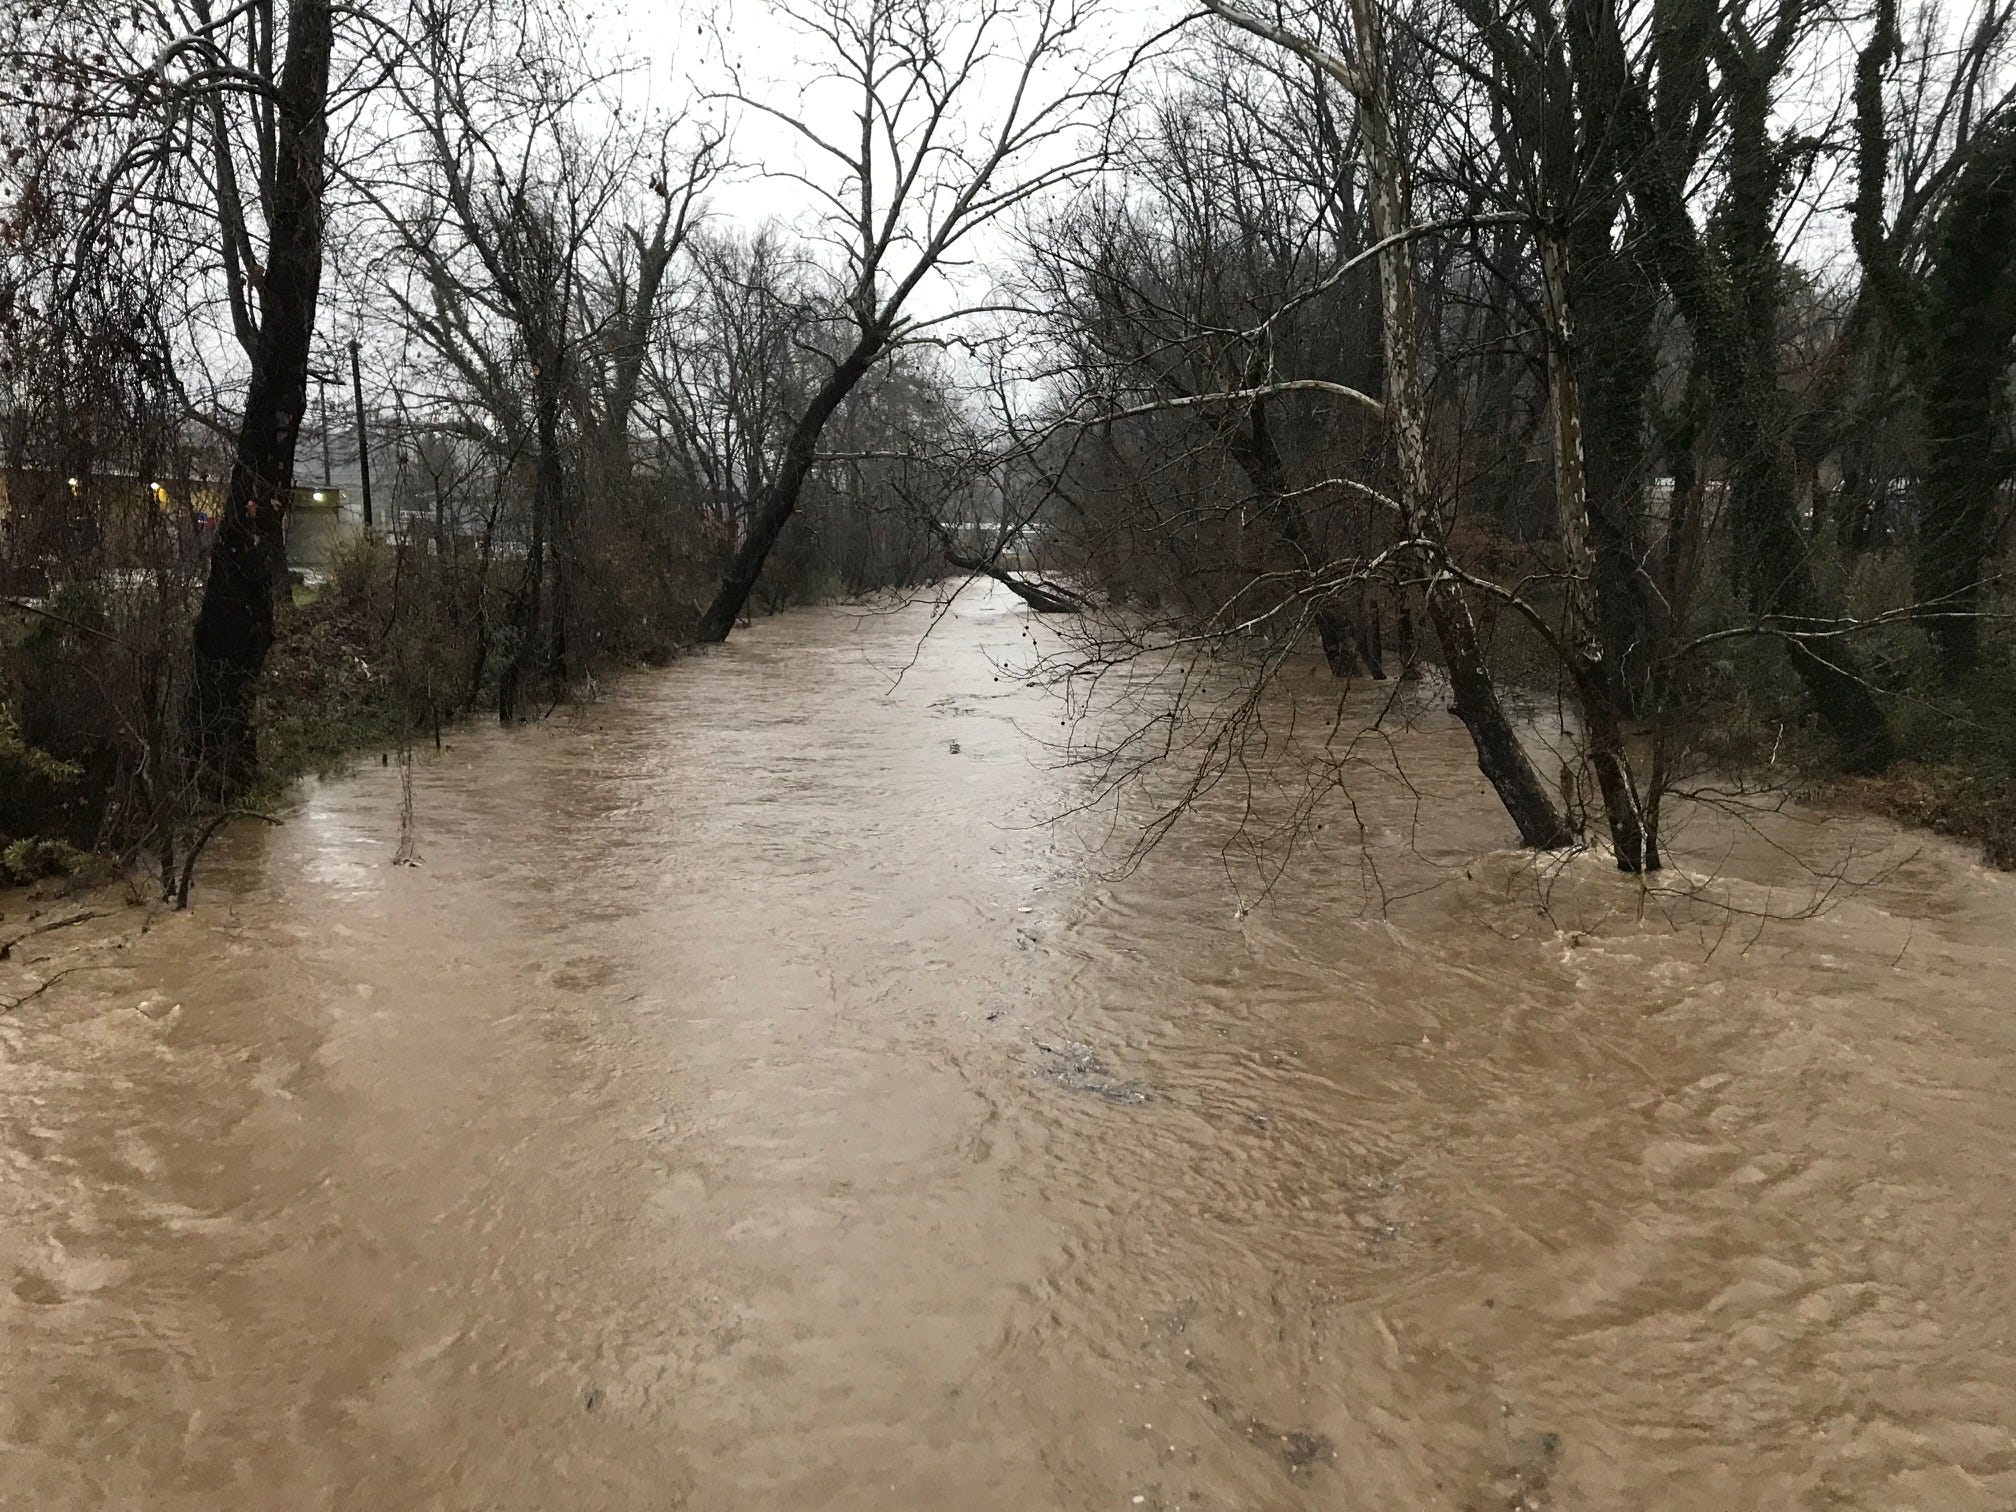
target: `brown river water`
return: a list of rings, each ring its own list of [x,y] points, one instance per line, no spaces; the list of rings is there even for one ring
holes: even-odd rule
[[[795,611],[527,731],[463,730],[415,763],[418,868],[400,868],[397,767],[309,785],[282,827],[237,829],[216,843],[189,914],[99,921],[29,941],[0,970],[0,997],[79,968],[0,1021],[0,1505],[10,1509],[878,1509],[1910,1509],[2012,1512],[2016,1488],[2016,886],[1952,849],[1858,820],[1791,815],[1750,827],[1702,813],[1681,848],[1718,902],[1643,898],[1591,855],[1543,879],[1512,852],[1459,737],[1434,718],[1392,739],[1412,788],[1368,772],[1293,853],[1253,862],[1234,828],[1251,795],[1222,784],[1131,871],[1094,846],[1111,811],[1078,815],[1088,774],[1055,761],[1056,699],[992,671],[1041,633],[1009,602],[972,595],[924,637],[930,612]],[[1870,881],[1807,920],[1814,857],[1857,848]]]

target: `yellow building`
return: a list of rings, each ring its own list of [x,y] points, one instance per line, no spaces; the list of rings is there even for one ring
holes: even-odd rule
[[[118,474],[67,477],[34,469],[0,469],[0,550],[16,568],[67,562],[91,562],[110,568],[140,567],[206,545],[221,507],[223,484],[209,479],[147,478]],[[346,489],[326,486],[302,486],[289,489],[286,533],[290,568],[311,573],[327,571],[339,539],[357,530]]]

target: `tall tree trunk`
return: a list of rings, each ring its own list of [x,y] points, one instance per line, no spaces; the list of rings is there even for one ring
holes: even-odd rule
[[[1652,341],[1655,295],[1630,254],[1617,252],[1611,240],[1620,206],[1613,198],[1581,210],[1566,234],[1567,289],[1575,316],[1576,343],[1569,356],[1577,370],[1589,534],[1595,572],[1594,587],[1608,674],[1621,712],[1637,713],[1650,684],[1650,663],[1664,637],[1665,604],[1650,570],[1644,507],[1648,471],[1648,400],[1656,364]]]
[[[1785,398],[1776,372],[1780,269],[1773,218],[1783,159],[1769,139],[1769,78],[1748,42],[1728,50],[1724,69],[1730,76],[1730,184],[1721,227],[1727,262],[1718,266],[1692,216],[1672,140],[1656,132],[1643,85],[1633,82],[1617,115],[1622,147],[1638,160],[1630,184],[1648,230],[1645,244],[1692,335],[1697,360],[1716,402],[1723,454],[1728,458],[1735,549],[1750,607],[1770,628],[1783,632],[1788,658],[1849,767],[1860,772],[1881,769],[1895,754],[1885,715],[1850,646],[1838,636],[1815,641],[1806,637],[1838,618],[1813,577],[1809,543],[1799,521],[1785,433]],[[1612,17],[1604,45],[1621,49]]]
[[[1903,48],[1896,0],[1878,0],[1869,38],[1858,55],[1855,82],[1858,181],[1852,226],[1867,297],[1900,339],[1919,402],[1925,450],[1912,593],[1948,680],[1964,679],[1978,666],[1980,608],[1993,497],[2010,475],[2012,460],[2001,435],[2008,408],[2009,350],[2016,324],[2016,114],[1985,121],[1965,148],[1967,154],[1933,235],[1929,271],[1922,284],[1907,271],[1900,251],[1907,227],[1891,233],[1885,226],[1885,197],[1892,141],[1883,92],[1884,73]],[[1874,508],[1863,509],[1856,535],[1872,537]]]
[[[308,372],[323,260],[326,116],[333,33],[331,0],[292,0],[287,42],[274,108],[276,126],[267,263],[250,381],[196,625],[185,741],[197,780],[216,794],[242,789],[257,759],[252,715],[256,682],[273,643],[275,585],[285,580],[284,521],[299,429],[305,412]]]
[[[701,642],[723,643],[731,633],[759,579],[768,556],[795,509],[804,484],[816,462],[819,437],[835,411],[872,367],[886,344],[886,334],[873,328],[866,330],[814,396],[794,428],[776,473],[759,496],[746,533],[733,557],[715,597],[699,622],[695,638]]]
[[[2011,341],[2016,338],[2016,166],[2016,118],[1985,129],[1940,221],[1925,303],[1920,385],[1926,454],[1913,590],[1948,678],[1963,679],[1977,668],[1991,517],[1997,493],[2010,476],[2012,459],[2005,437]]]
[[[1549,315],[1549,367],[1559,532],[1567,566],[1568,619],[1566,657],[1582,714],[1588,758],[1603,797],[1617,868],[1632,874],[1660,869],[1656,825],[1650,806],[1641,800],[1625,747],[1616,694],[1621,681],[1606,665],[1607,638],[1598,600],[1599,556],[1591,542],[1592,520],[1584,463],[1581,391],[1571,356],[1575,330],[1569,292],[1570,274],[1565,250],[1550,227],[1540,232],[1544,284]]]
[[[1289,496],[1285,466],[1266,419],[1264,398],[1251,405],[1246,434],[1231,445],[1231,455],[1260,496],[1260,514],[1274,522],[1282,538],[1305,573],[1315,574],[1324,565],[1300,502]],[[1338,678],[1347,678],[1358,672],[1361,663],[1376,680],[1385,677],[1376,646],[1366,641],[1354,617],[1326,599],[1319,599],[1311,615],[1329,671]]]
[[[572,684],[577,651],[570,638],[574,627],[574,596],[577,581],[575,499],[558,464],[561,460],[556,439],[554,477],[550,480],[549,551],[552,586],[551,610],[543,665],[547,676],[563,688]]]
[[[1576,345],[1570,352],[1583,426],[1586,499],[1602,637],[1619,712],[1636,714],[1657,690],[1653,664],[1669,641],[1672,601],[1663,590],[1646,529],[1651,450],[1650,400],[1657,369],[1655,330],[1659,291],[1636,246],[1640,230],[1628,218],[1630,180],[1643,166],[1621,147],[1615,124],[1625,90],[1624,60],[1604,35],[1612,15],[1605,0],[1565,0],[1556,62],[1558,105],[1572,113],[1564,124],[1575,150],[1546,165],[1551,204],[1575,207],[1559,248],[1567,257],[1565,297],[1573,311]],[[1670,8],[1653,23],[1657,34],[1670,19]],[[1620,221],[1625,231],[1622,250],[1616,244]]]
[[[520,718],[521,705],[536,667],[546,660],[541,654],[540,637],[549,528],[556,515],[565,481],[559,439],[560,386],[557,369],[542,363],[535,381],[535,475],[526,562],[512,600],[510,617],[514,634],[510,657],[500,674],[498,704],[500,722],[509,724]]]
[[[1753,610],[1789,619],[1794,630],[1836,617],[1812,573],[1811,546],[1797,516],[1796,486],[1787,436],[1787,404],[1777,371],[1783,270],[1775,237],[1774,212],[1781,185],[1783,155],[1769,137],[1770,81],[1754,44],[1739,43],[1726,50],[1724,71],[1730,73],[1730,184],[1724,222],[1739,328],[1722,336],[1730,344],[1708,371],[1724,375],[1722,418],[1732,457],[1731,506],[1737,562],[1746,565],[1745,584]],[[1838,639],[1820,644],[1795,637],[1787,641],[1792,664],[1852,770],[1879,770],[1894,757],[1887,721],[1851,647]]]
[[[1387,386],[1387,411],[1396,460],[1403,530],[1411,537],[1440,544],[1445,531],[1435,501],[1427,454],[1426,411],[1419,370],[1410,246],[1403,234],[1412,228],[1405,164],[1395,135],[1384,73],[1384,41],[1374,0],[1350,0],[1358,69],[1347,85],[1358,95],[1362,149],[1368,177],[1373,240],[1389,243],[1379,257]],[[1481,767],[1528,847],[1553,849],[1573,843],[1573,832],[1538,775],[1503,710],[1485,662],[1471,612],[1456,578],[1438,562],[1432,562],[1424,594],[1428,617],[1437,634],[1452,683],[1455,711],[1471,735]]]

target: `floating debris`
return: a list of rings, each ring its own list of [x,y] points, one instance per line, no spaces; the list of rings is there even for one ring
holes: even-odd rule
[[[1255,1445],[1266,1450],[1283,1463],[1292,1477],[1302,1479],[1318,1466],[1333,1461],[1336,1455],[1334,1442],[1324,1434],[1295,1430],[1282,1430],[1254,1418],[1246,1424],[1247,1438]]]
[[[1038,1040],[1035,1045],[1045,1058],[1043,1072],[1047,1078],[1066,1090],[1094,1094],[1106,1101],[1122,1105],[1139,1105],[1151,1100],[1149,1088],[1137,1080],[1118,1078],[1107,1064],[1089,1047],[1071,1042],[1048,1043]]]

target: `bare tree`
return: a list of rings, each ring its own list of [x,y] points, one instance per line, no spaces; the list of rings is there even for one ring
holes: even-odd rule
[[[1380,266],[1386,378],[1385,412],[1394,450],[1398,483],[1392,503],[1402,537],[1423,554],[1427,614],[1440,640],[1457,710],[1475,745],[1480,766],[1528,846],[1552,849],[1569,843],[1573,836],[1500,705],[1464,592],[1464,580],[1445,552],[1448,513],[1436,494],[1429,454],[1430,426],[1422,380],[1414,288],[1413,243],[1422,233],[1411,209],[1410,170],[1390,84],[1384,23],[1374,0],[1349,0],[1347,55],[1289,28],[1223,0],[1205,0],[1206,8],[1219,19],[1280,48],[1333,81],[1356,108],[1358,145],[1366,176],[1372,236]]]
[[[704,233],[694,240],[692,272],[679,314],[657,332],[644,374],[650,397],[646,409],[660,432],[659,446],[698,498],[713,540],[732,550],[759,500],[766,495],[792,420],[817,378],[806,349],[819,322],[834,318],[810,287],[809,270],[794,256],[778,228],[766,227],[749,234]]]
[[[1103,152],[1095,128],[1113,103],[1117,78],[1089,69],[1079,51],[1092,14],[1084,0],[1036,0],[1022,6],[991,0],[977,7],[905,0],[812,0],[779,8],[817,50],[826,85],[853,118],[848,133],[808,123],[796,105],[787,109],[738,91],[737,100],[793,129],[813,158],[809,172],[791,175],[821,204],[819,236],[837,257],[838,307],[843,314],[817,352],[822,374],[797,409],[777,461],[697,633],[701,641],[725,641],[742,612],[818,458],[820,435],[848,395],[892,350],[947,327],[969,311],[973,301],[948,283],[953,309],[925,315],[912,310],[921,288],[991,222],[1096,166]]]
[[[539,7],[417,0],[407,43],[386,76],[401,112],[384,164],[364,187],[397,245],[396,266],[418,271],[425,302],[395,276],[388,290],[409,326],[452,371],[488,419],[481,427],[502,459],[525,461],[531,481],[521,568],[504,617],[508,643],[499,675],[498,712],[507,723],[522,715],[527,688],[536,675],[566,680],[576,668],[568,635],[579,578],[579,467],[570,485],[569,454],[581,447],[598,454],[600,484],[616,483],[629,471],[629,430],[667,272],[692,227],[700,195],[714,171],[714,140],[676,153],[673,125],[658,130],[646,196],[654,206],[638,223],[624,224],[639,160],[637,134],[613,125],[603,75],[576,66],[585,49]],[[579,421],[581,437],[562,434]]]
[[[1729,490],[1736,565],[1759,632],[1776,636],[1850,768],[1874,771],[1894,755],[1888,721],[1854,650],[1841,633],[1841,615],[1815,574],[1811,543],[1800,518],[1788,438],[1789,409],[1777,362],[1783,282],[1776,214],[1794,158],[1771,136],[1772,91],[1815,14],[1803,0],[1787,0],[1772,10],[1738,6],[1679,44],[1655,50],[1651,70],[1628,57],[1615,5],[1592,6],[1585,29],[1592,70],[1611,83],[1605,98],[1623,149],[1633,162],[1629,192],[1645,230],[1645,246],[1689,331],[1706,388],[1714,397],[1716,426],[1730,469]],[[1710,108],[1705,76],[1711,57],[1723,77],[1715,101],[1725,113],[1724,183],[1714,236],[1698,222],[1689,177],[1695,154],[1689,112]]]
[[[1026,239],[1032,305],[1048,312],[1050,328],[1077,368],[1075,405],[1101,415],[1164,401],[1234,468],[1247,489],[1225,505],[1265,523],[1277,539],[1333,674],[1382,676],[1376,600],[1326,567],[1390,533],[1376,503],[1347,489],[1322,490],[1295,471],[1296,454],[1351,452],[1350,464],[1378,476],[1378,452],[1356,423],[1372,411],[1359,397],[1379,384],[1378,306],[1368,280],[1337,272],[1363,244],[1363,209],[1347,164],[1338,162],[1328,99],[1321,83],[1252,67],[1232,53],[1219,53],[1192,70],[1187,89],[1155,101],[1115,165],[1125,187],[1081,197],[1048,217]],[[1158,531],[1158,545],[1174,549],[1188,532]],[[1283,373],[1335,389],[1279,385]],[[1209,396],[1233,392],[1249,397],[1216,403]]]
[[[306,409],[309,354],[321,289],[335,8],[326,0],[250,0],[220,11],[205,0],[169,1],[125,14],[82,5],[56,6],[9,50],[31,92],[25,103],[56,138],[92,133],[103,149],[79,189],[86,201],[78,235],[84,241],[144,234],[161,206],[173,207],[180,231],[194,236],[228,291],[232,330],[243,349],[246,370],[235,418],[232,462],[193,642],[193,666],[184,734],[187,755],[207,784],[223,792],[243,786],[254,762],[253,687],[274,639],[273,600],[282,575],[284,515],[297,435]]]
[[[1976,14],[1947,76],[1928,79],[1923,58],[1947,51],[1922,35],[1915,40],[1920,63],[1901,100],[1886,97],[1886,76],[1903,56],[1905,45],[1896,0],[1878,0],[1869,36],[1858,56],[1855,82],[1857,181],[1852,230],[1870,305],[1900,339],[1922,422],[1926,467],[1920,502],[1914,590],[1949,681],[1976,671],[1993,499],[2016,470],[2016,448],[2006,433],[2009,410],[2007,371],[2016,320],[2016,91],[1996,78],[2013,32],[2009,7],[1989,3]],[[1892,165],[1898,168],[1893,214]]]

